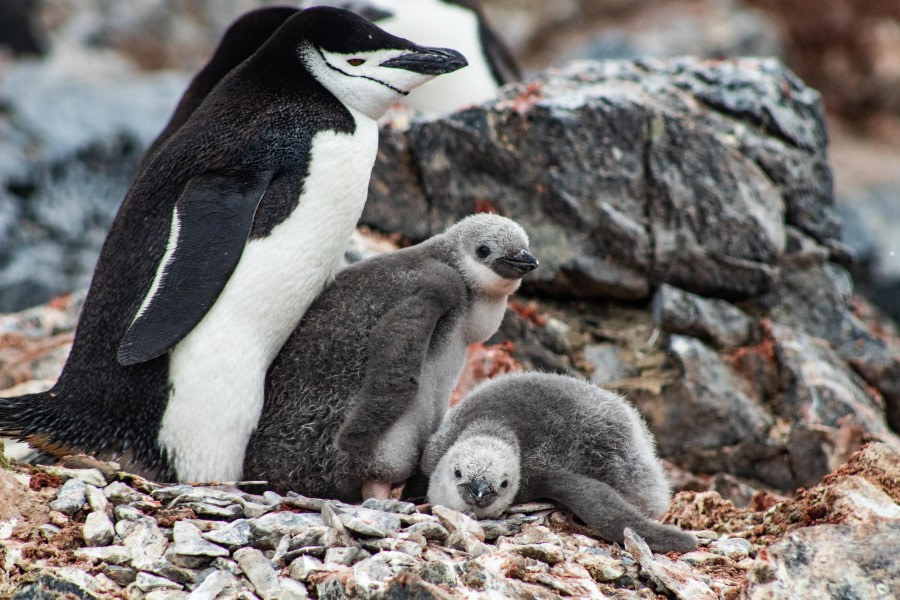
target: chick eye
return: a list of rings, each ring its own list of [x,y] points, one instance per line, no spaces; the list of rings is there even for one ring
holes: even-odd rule
[[[486,245],[480,245],[476,250],[476,254],[479,258],[483,258],[487,257],[490,253],[490,248]]]
[[[460,479],[462,478],[462,474],[460,469],[456,468],[454,472],[454,475],[456,479]]]
[[[355,66],[359,66],[365,63],[366,62],[364,59],[358,58],[347,59],[347,63],[355,67]]]
[[[508,482],[509,481],[506,480],[502,481],[500,486],[502,489],[506,489],[508,486]]]

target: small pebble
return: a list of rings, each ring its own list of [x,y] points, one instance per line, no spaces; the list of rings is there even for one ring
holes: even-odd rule
[[[685,562],[693,566],[703,566],[723,564],[728,561],[723,555],[711,552],[701,551],[693,551],[681,555],[680,559]]]
[[[320,570],[323,565],[322,561],[316,558],[309,556],[301,556],[294,560],[290,565],[290,573],[291,577],[299,581],[307,581],[311,573],[315,571]]]
[[[585,551],[577,553],[574,557],[574,561],[584,567],[596,581],[601,582],[615,581],[625,575],[626,570],[623,561],[612,557],[607,554],[591,551],[595,549],[589,549]]]
[[[52,510],[57,511],[69,516],[80,510],[87,501],[87,484],[82,480],[73,478],[65,482],[59,489],[55,499],[49,505]]]
[[[144,501],[149,498],[145,495],[136,491],[124,483],[119,481],[115,481],[106,486],[103,491],[106,498],[115,504],[131,503]]]
[[[350,566],[368,556],[368,552],[360,548],[352,547],[337,547],[326,550],[324,561],[325,565],[332,564]]]
[[[159,576],[143,572],[139,572],[136,577],[133,585],[137,588],[144,592],[148,592],[160,589],[165,589],[182,590],[181,585]]]
[[[277,600],[280,593],[280,582],[277,574],[271,563],[259,550],[252,548],[242,548],[234,552],[234,557],[241,569],[250,581],[259,597],[263,600]]]
[[[725,556],[734,561],[738,561],[749,556],[753,550],[752,544],[747,540],[743,538],[724,538],[711,542],[708,547],[710,552],[716,553]]]
[[[235,576],[228,571],[216,570],[205,578],[200,585],[195,588],[188,597],[189,600],[214,600],[227,585],[235,580]]]
[[[87,546],[105,546],[112,543],[115,533],[114,525],[105,511],[96,511],[88,514],[82,528],[83,538]]]
[[[284,499],[281,495],[273,491],[265,491],[263,494],[263,500],[265,504],[273,506],[278,506],[282,504]]]
[[[415,505],[411,503],[393,499],[382,499],[368,498],[362,504],[363,507],[374,510],[383,512],[396,513],[408,515],[415,512]]]

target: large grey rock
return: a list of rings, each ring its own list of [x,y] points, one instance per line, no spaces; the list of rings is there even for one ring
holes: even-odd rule
[[[879,520],[871,523],[851,525],[821,525],[796,531],[766,549],[765,558],[759,560],[753,571],[754,582],[748,592],[748,598],[774,600],[804,597],[835,597],[873,600],[894,597],[900,584],[900,562],[894,559],[900,552],[900,520]]]
[[[723,300],[708,299],[689,293],[664,283],[657,291],[654,297],[652,307],[654,324],[667,332],[692,336],[711,342],[718,348],[726,348],[742,346],[750,341],[754,333],[754,320],[738,308]]]
[[[773,420],[765,409],[743,391],[740,379],[717,355],[713,350],[695,338],[673,335],[667,348],[681,376],[678,382],[667,390],[665,402],[640,405],[653,430],[657,432],[660,450],[663,456],[690,454],[694,451],[738,444],[750,440],[764,441]]]
[[[439,120],[414,119],[407,131],[390,124],[382,129],[388,144],[405,149],[382,154],[376,166],[362,222],[419,239],[439,231],[468,212],[493,209],[524,224],[543,263],[525,282],[528,289],[585,297],[647,298],[654,285],[667,282],[692,292],[743,298],[765,292],[774,285],[774,266],[786,247],[785,221],[827,242],[838,235],[837,222],[832,213],[831,178],[824,155],[826,139],[819,96],[773,60],[700,61],[693,58],[627,62],[579,63],[506,90],[499,102],[469,109]],[[409,192],[410,182],[417,182],[418,192]],[[409,151],[410,160],[395,160]]]
[[[783,285],[767,299],[773,302],[772,316],[780,322],[828,342],[835,353],[883,396],[888,421],[895,432],[900,431],[900,350],[891,347],[867,327],[852,311],[853,283],[848,272],[839,266],[830,263],[786,265],[782,275]]]

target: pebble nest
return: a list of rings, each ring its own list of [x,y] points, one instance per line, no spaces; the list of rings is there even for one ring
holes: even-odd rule
[[[395,500],[369,500],[359,505],[266,491],[260,494],[219,487],[155,483],[100,462],[100,468],[25,466],[0,471],[0,490],[17,501],[17,510],[0,514],[0,556],[6,576],[0,580],[0,596],[16,598],[238,599],[367,598],[651,598],[670,595],[699,598],[737,598],[746,586],[758,548],[748,539],[700,530],[701,548],[686,554],[653,555],[639,537],[628,531],[624,548],[587,536],[566,512],[547,502],[513,506],[501,519],[477,521],[442,506],[417,505]]]

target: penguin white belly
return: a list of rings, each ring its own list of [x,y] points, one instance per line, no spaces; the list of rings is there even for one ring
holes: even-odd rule
[[[359,218],[366,199],[369,179],[377,151],[378,133],[376,122],[352,110],[357,126],[353,135],[319,131],[312,140],[308,172],[296,209],[266,237],[248,242],[234,271],[214,305],[195,328],[171,351],[169,359],[169,398],[157,440],[168,455],[180,481],[232,481],[240,479],[246,447],[262,410],[265,377],[268,367],[313,300],[330,280]]]
[[[462,337],[458,331],[448,336],[454,341],[435,356],[427,358],[421,374],[419,390],[413,402],[401,416],[384,434],[376,445],[374,462],[382,469],[397,476],[393,484],[410,476],[419,459],[421,451],[431,434],[436,430],[448,408],[451,394],[465,365],[466,345],[462,343]]]

